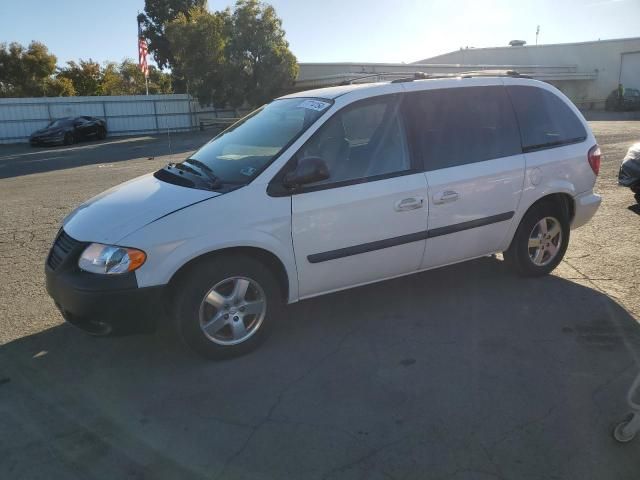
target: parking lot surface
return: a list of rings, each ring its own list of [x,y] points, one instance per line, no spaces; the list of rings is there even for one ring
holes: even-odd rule
[[[64,324],[44,289],[43,263],[62,218],[84,200],[116,184],[181,159],[209,138],[211,132],[152,137],[120,138],[68,147],[33,149],[26,146],[0,146],[0,478],[87,479],[202,479],[640,479],[640,438],[626,446],[613,442],[610,428],[626,414],[625,394],[640,367],[640,213],[629,191],[615,186],[619,163],[631,142],[640,141],[640,122],[606,121],[590,123],[605,155],[597,187],[604,201],[593,222],[573,232],[566,258],[551,277],[523,280],[506,271],[500,258],[489,258],[342,292],[291,306],[268,342],[252,355],[213,364],[193,356],[166,334],[96,340]]]

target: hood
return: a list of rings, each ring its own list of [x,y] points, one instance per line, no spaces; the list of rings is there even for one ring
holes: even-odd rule
[[[33,136],[51,133],[56,132],[61,132],[65,130],[65,127],[60,126],[62,127],[46,127],[38,130],[32,133],[31,136]]]
[[[191,205],[220,195],[221,193],[178,186],[158,180],[150,173],[117,186],[100,194],[81,205],[63,221],[64,230],[76,240],[109,244],[115,244],[119,240],[159,218]]]

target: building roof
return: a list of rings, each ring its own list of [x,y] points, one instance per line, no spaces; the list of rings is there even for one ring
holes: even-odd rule
[[[640,41],[640,37],[630,37],[626,38],[622,38],[598,40],[565,43],[545,44],[534,45],[530,44],[522,46],[510,46],[510,45],[494,47],[481,47],[477,48],[473,47],[463,49],[463,48],[418,61],[413,63],[414,64],[428,63],[443,57],[447,57],[462,51],[482,51],[505,50],[536,49],[555,48],[559,47],[578,46],[585,46],[597,44],[617,42]]]

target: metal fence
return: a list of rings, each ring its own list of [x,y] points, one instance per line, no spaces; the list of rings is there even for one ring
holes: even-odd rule
[[[207,123],[216,118],[235,118],[245,114],[246,110],[202,108],[196,100],[185,94],[174,94],[170,95],[148,95],[101,97],[12,98],[0,99],[0,143],[15,143],[26,142],[32,132],[46,126],[52,120],[65,117],[86,115],[101,118],[106,121],[109,134],[113,136],[157,133],[165,131],[184,131],[197,128],[203,123]]]

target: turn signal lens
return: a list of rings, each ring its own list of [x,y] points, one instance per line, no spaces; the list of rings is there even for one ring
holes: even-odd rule
[[[86,248],[78,261],[78,265],[81,270],[93,273],[102,274],[121,274],[134,271],[144,264],[147,255],[142,251],[137,249],[99,244],[93,243]]]
[[[596,176],[599,174],[601,162],[601,151],[599,145],[595,145],[588,151],[588,161],[593,171]]]

